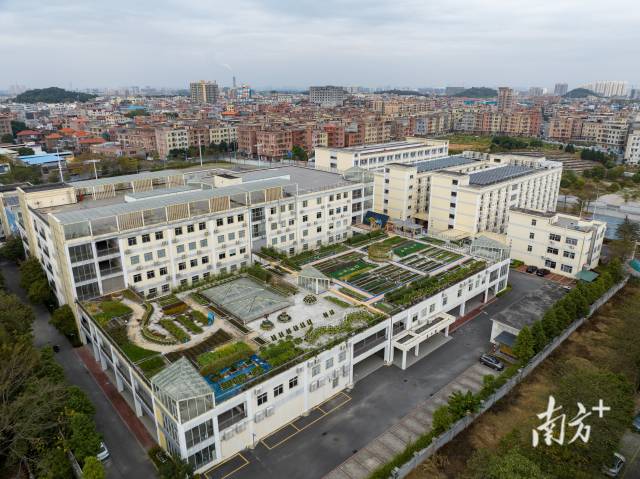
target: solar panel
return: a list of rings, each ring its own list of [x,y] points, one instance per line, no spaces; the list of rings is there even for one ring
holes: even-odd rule
[[[500,167],[476,172],[469,175],[469,184],[473,184],[483,186],[490,185],[529,174],[537,171],[533,168],[520,165],[507,165],[509,166]]]
[[[464,157],[460,155],[458,156],[452,156],[443,158],[420,162],[416,164],[417,170],[419,172],[432,171],[450,167],[463,165],[475,162],[476,160]]]

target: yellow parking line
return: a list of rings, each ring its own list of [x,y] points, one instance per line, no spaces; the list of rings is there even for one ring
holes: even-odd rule
[[[251,462],[245,458],[241,453],[237,453],[237,454],[224,461],[217,465],[213,468],[203,474],[208,478],[210,478],[209,474],[211,473],[220,467],[233,459],[237,456],[241,457],[245,461],[244,463],[222,477],[221,479],[226,479],[248,465]]]

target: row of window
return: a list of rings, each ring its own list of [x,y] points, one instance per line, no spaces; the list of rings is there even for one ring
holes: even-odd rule
[[[239,214],[235,216],[229,216],[225,218],[216,218],[216,224],[218,227],[235,223],[244,221],[244,214]],[[196,230],[196,224],[190,224],[185,227],[182,226],[173,228],[175,236],[179,236],[185,233],[194,233]],[[141,234],[140,240],[142,244],[151,242],[151,233]],[[138,244],[138,237],[129,237],[127,241],[129,246],[134,246]],[[208,228],[206,222],[199,222],[197,225],[197,231],[204,231]],[[164,231],[155,231],[154,236],[155,240],[160,240],[164,239]]]
[[[257,396],[257,405],[260,406],[267,403],[269,398],[268,392],[265,392]],[[273,388],[273,397],[275,398],[284,393],[284,388],[283,384],[279,384]],[[298,376],[293,376],[295,377],[290,378],[288,384],[289,389],[292,389],[298,386]]]

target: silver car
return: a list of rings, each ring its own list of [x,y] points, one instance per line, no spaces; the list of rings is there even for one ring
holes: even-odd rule
[[[103,461],[104,461],[110,457],[110,454],[104,442],[101,442],[99,451],[96,456],[98,460]]]
[[[618,477],[620,473],[624,467],[626,460],[620,453],[614,452],[613,457],[613,461],[608,465],[603,465],[602,470],[605,476],[614,478]]]

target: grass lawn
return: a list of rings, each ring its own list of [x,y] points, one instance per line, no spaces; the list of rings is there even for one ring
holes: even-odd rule
[[[160,356],[156,356],[148,359],[142,362],[137,364],[143,372],[147,378],[151,379],[150,378],[162,370],[167,365],[164,359]]]
[[[122,350],[125,354],[131,361],[135,363],[144,359],[158,354],[158,352],[145,349],[134,344],[130,342],[123,342],[118,344]]]
[[[340,269],[329,274],[331,277],[342,280],[345,280],[354,275],[376,267],[376,266],[365,262],[361,260],[356,263],[347,267]]]
[[[337,298],[333,296],[327,296],[323,298],[343,308],[347,308],[352,306],[351,304],[341,299]]]
[[[132,309],[118,301],[108,300],[97,303],[98,308],[98,312],[94,314],[94,319],[102,326],[108,323],[111,319],[132,313]]]

